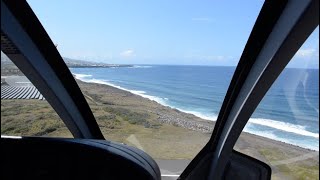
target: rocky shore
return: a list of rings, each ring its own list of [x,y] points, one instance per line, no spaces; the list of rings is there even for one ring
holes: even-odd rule
[[[174,113],[168,114],[164,112],[160,111],[158,111],[157,114],[159,116],[157,119],[159,122],[168,124],[185,128],[190,130],[199,131],[205,133],[209,133],[213,131],[214,125],[215,124],[213,121],[199,120],[193,120],[197,118],[195,117],[191,119],[190,116],[192,116],[193,115],[188,115],[189,117],[185,117],[185,116],[177,113],[177,114]]]

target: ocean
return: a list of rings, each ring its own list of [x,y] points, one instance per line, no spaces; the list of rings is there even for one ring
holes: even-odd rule
[[[163,105],[178,109],[184,112],[190,113],[207,120],[216,120],[234,71],[236,67],[198,66],[182,66],[150,65],[136,65],[132,67],[108,68],[70,68],[71,72],[79,79],[86,82],[98,83],[110,85],[133,93],[158,102]],[[319,69],[285,69],[273,85],[255,111],[245,128],[244,131],[250,133],[295,145],[306,148],[319,151]]]

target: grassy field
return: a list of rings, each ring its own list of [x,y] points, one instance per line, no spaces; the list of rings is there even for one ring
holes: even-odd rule
[[[123,143],[137,147],[145,151],[156,159],[192,159],[201,149],[206,143],[210,137],[210,133],[189,130],[181,127],[160,122],[159,119],[164,114],[170,117],[185,119],[192,121],[202,121],[200,119],[191,115],[161,105],[157,103],[118,89],[108,86],[78,82],[87,100],[106,139]],[[298,157],[310,153],[315,153],[312,151],[261,137],[243,133],[237,143],[235,149],[272,165],[273,174],[272,179],[319,179],[319,155],[283,164],[273,165],[280,161]],[[73,137],[60,118],[46,101],[34,100],[1,100],[1,134],[10,135],[39,136],[62,137]]]
[[[296,162],[290,163],[283,163],[278,165],[274,165],[276,166],[278,171],[282,172],[283,175],[288,176],[295,175],[293,176],[297,179],[318,179],[319,173],[319,162],[316,160],[311,158],[306,160],[300,161],[297,164]],[[300,156],[299,155],[291,152],[284,152],[278,149],[274,148],[275,149],[265,148],[261,148],[263,149],[259,149],[259,151],[265,158],[269,160],[269,162],[275,162],[284,160],[286,161],[291,158],[296,157]],[[282,178],[277,178],[280,179]]]
[[[155,121],[156,117],[155,114],[136,111],[114,105],[105,105],[102,107],[93,103],[89,102],[97,121],[106,139],[124,143],[135,146],[149,153],[152,157],[162,159],[190,159],[196,155],[209,139],[209,134],[192,131],[179,127],[166,124],[161,124]],[[1,133],[8,135],[40,136],[59,137],[73,137],[65,126],[63,122],[46,101],[32,100],[1,100]]]

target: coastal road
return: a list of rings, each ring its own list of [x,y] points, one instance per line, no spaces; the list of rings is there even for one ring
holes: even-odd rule
[[[176,180],[187,166],[190,162],[190,160],[165,160],[157,159],[154,161],[156,161],[160,168],[162,180]]]
[[[190,160],[180,159],[171,160],[159,159],[155,159],[159,167],[161,172],[161,176],[162,180],[173,180],[177,179],[190,162]],[[136,147],[137,148],[143,150],[141,151],[145,151],[143,147],[139,141],[134,134],[131,134],[126,140]]]

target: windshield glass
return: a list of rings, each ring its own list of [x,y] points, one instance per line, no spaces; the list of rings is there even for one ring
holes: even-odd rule
[[[191,160],[201,149],[209,139],[228,86],[242,51],[261,8],[262,2],[249,3],[251,11],[247,11],[242,8],[237,8],[243,4],[239,2],[231,6],[227,3],[207,2],[200,3],[191,1],[183,3],[169,1],[153,2],[146,1],[128,2],[124,6],[123,2],[95,2],[73,1],[50,2],[28,1],[30,5],[52,39],[77,81],[91,108],[106,139],[125,143],[142,149],[156,159],[184,159]],[[226,9],[233,11],[232,16]],[[229,37],[226,42],[225,36]]]
[[[319,29],[317,28],[298,51],[284,70],[269,90],[253,114],[236,144],[235,149],[241,152],[254,157],[270,165],[273,171],[272,175],[272,179],[318,179],[319,175],[319,68]]]
[[[235,69],[263,3],[262,1],[210,2],[186,1],[182,2],[174,1],[126,1],[39,1],[29,0],[28,2],[44,27],[75,78],[93,113],[106,140],[114,141],[136,147],[146,152],[154,158],[159,165],[163,176],[177,177],[208,141],[210,137],[228,87]],[[255,133],[259,136],[249,136],[243,137],[248,146],[256,143],[252,140],[260,137],[271,138],[265,133]],[[266,110],[264,118],[254,116],[259,123],[266,122],[262,119],[272,119]],[[260,131],[258,127],[246,127],[245,131],[251,133]],[[290,141],[280,142],[280,138],[270,142],[286,146],[286,142],[296,145]],[[300,67],[301,63],[291,65],[294,69]],[[274,106],[271,102],[265,101],[267,107]],[[273,130],[278,129],[273,126],[267,126]],[[51,136],[57,136],[52,132]]]

